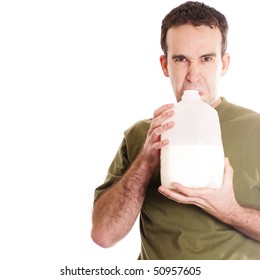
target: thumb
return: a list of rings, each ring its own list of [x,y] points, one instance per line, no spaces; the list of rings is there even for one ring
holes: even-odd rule
[[[233,184],[233,169],[229,161],[228,157],[225,158],[224,172],[224,176],[223,185],[226,184]]]

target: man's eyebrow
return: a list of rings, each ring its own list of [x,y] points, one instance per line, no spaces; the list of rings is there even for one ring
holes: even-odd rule
[[[186,58],[186,56],[181,54],[177,55],[172,55],[171,59],[172,57],[172,59],[181,58]]]
[[[184,58],[188,59],[187,56],[186,56],[182,54],[177,54],[179,55],[172,55],[171,59],[174,60],[180,58]],[[200,58],[211,57],[216,57],[216,53],[206,53],[208,54],[204,54],[200,56]]]
[[[205,54],[200,57],[200,58],[207,57],[216,57],[216,53],[207,53],[209,54]]]

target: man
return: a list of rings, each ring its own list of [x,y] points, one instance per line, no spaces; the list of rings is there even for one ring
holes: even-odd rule
[[[227,72],[231,57],[226,53],[228,24],[224,15],[213,8],[198,2],[187,2],[172,10],[162,21],[161,44],[164,54],[160,58],[162,69],[165,76],[169,78],[178,103],[185,89],[198,89],[202,100],[216,109],[220,119],[224,149],[226,155],[224,177],[222,187],[218,189],[192,189],[176,183],[175,188],[170,190],[160,184],[160,150],[168,144],[168,140],[161,141],[160,136],[162,132],[174,127],[174,123],[165,121],[174,114],[174,104],[165,105],[156,110],[152,119],[140,121],[127,130],[121,145],[110,167],[105,183],[96,189],[93,216],[92,239],[102,247],[108,247],[113,245],[124,237],[131,229],[136,219],[140,213],[141,252],[138,259],[260,259],[260,115],[247,109],[237,106],[218,96],[218,86],[220,78]]]

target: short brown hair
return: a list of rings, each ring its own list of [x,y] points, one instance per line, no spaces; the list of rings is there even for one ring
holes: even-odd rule
[[[221,53],[222,57],[225,53],[227,48],[227,43],[228,23],[224,15],[212,7],[200,2],[189,1],[180,5],[169,12],[165,17],[162,22],[161,31],[161,47],[165,55],[167,56],[167,48],[166,37],[168,30],[172,27],[176,27],[187,24],[190,24],[194,26],[199,26],[203,25],[208,26],[211,28],[215,27],[219,29],[222,35],[222,44]]]

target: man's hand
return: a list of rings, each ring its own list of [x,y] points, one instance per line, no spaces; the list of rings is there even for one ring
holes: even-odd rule
[[[143,149],[141,152],[141,156],[153,169],[159,165],[160,159],[160,149],[169,143],[169,140],[165,139],[166,140],[161,141],[161,134],[165,131],[173,127],[174,126],[174,122],[164,122],[168,119],[174,114],[173,108],[174,104],[166,104],[161,107],[154,112],[154,114],[152,122],[149,131],[148,129],[147,137],[145,141]]]
[[[222,187],[218,189],[202,188],[191,188],[185,187],[178,183],[174,183],[175,189],[169,189],[163,186],[159,186],[159,192],[165,196],[179,203],[188,204],[192,204],[197,206],[201,208],[208,213],[214,216],[223,222],[227,222],[233,215],[237,215],[237,211],[240,206],[237,202],[235,198],[233,187],[233,169],[230,164],[227,157],[225,160],[225,166],[223,182]]]

